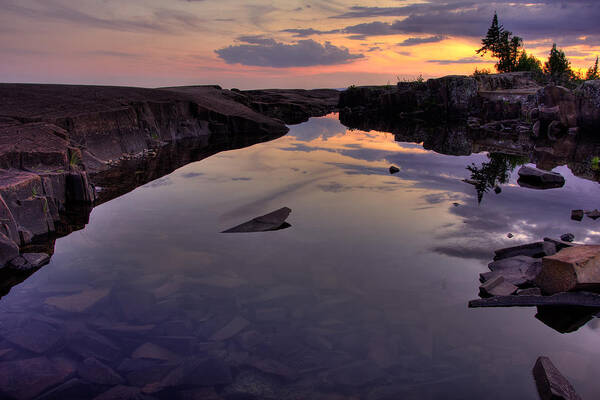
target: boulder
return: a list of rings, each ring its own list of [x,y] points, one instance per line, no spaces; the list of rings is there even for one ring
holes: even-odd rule
[[[584,211],[582,210],[572,210],[571,215],[571,219],[576,221],[580,221],[583,219],[584,215]]]
[[[542,260],[527,256],[522,255],[514,257],[506,258],[490,263],[488,266],[491,271],[491,275],[485,275],[484,278],[492,278],[500,276],[507,282],[517,286],[521,286],[529,284],[533,282],[541,269],[541,261]]]
[[[10,261],[8,265],[11,269],[22,272],[27,272],[33,269],[34,269],[27,261],[24,257],[20,256],[18,256]]]
[[[502,276],[497,276],[485,282],[485,283],[480,286],[480,294],[483,296],[506,296],[511,295],[516,292],[518,288],[514,285],[509,282],[505,281]]]
[[[286,221],[292,210],[287,207],[283,207],[283,208],[253,219],[247,222],[222,232],[223,233],[238,233],[261,232],[278,230],[287,228],[291,226]]]
[[[0,269],[6,265],[12,260],[19,256],[19,248],[17,244],[3,233],[0,233]]]
[[[576,97],[571,90],[560,86],[546,86],[546,87],[538,91],[537,96],[538,103],[546,107],[556,108],[558,112],[557,119],[559,121],[566,127],[573,127],[577,126],[578,120],[578,110],[576,99]]]
[[[571,233],[566,233],[568,234],[564,234],[561,236],[561,240],[567,242],[573,242],[575,238],[575,236]]]
[[[581,400],[581,397],[578,395],[573,387],[554,365],[549,358],[543,356],[538,358],[533,369],[533,373],[539,395],[542,400]]]
[[[563,176],[558,173],[544,170],[528,166],[522,166],[518,172],[519,178],[517,183],[521,186],[538,189],[545,189],[558,188],[564,186],[565,180]]]
[[[555,246],[555,252],[547,255],[551,255],[558,251],[562,250],[564,248],[572,247],[576,245],[574,243],[561,240],[554,239],[546,237],[544,239],[545,242],[549,242]]]
[[[534,287],[530,288],[522,289],[518,290],[516,294],[519,296],[542,296],[541,289],[540,289],[536,287]]]
[[[25,253],[21,256],[31,265],[31,267],[35,269],[40,267],[50,262],[50,257],[48,254],[44,253]]]
[[[585,214],[588,217],[594,220],[600,218],[600,211],[596,209],[592,211],[586,211]]]
[[[536,258],[540,258],[546,256],[556,254],[556,246],[554,242],[544,240],[546,241],[525,244],[496,250],[494,260],[495,261],[518,256],[526,256]]]
[[[536,279],[536,283],[542,290],[545,294],[553,294],[566,291],[600,288],[600,246],[596,245],[582,245],[563,249],[554,255],[543,258],[541,271]]]

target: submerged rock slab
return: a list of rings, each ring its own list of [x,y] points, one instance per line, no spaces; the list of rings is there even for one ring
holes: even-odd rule
[[[222,232],[223,233],[239,233],[262,232],[278,230],[289,228],[291,225],[286,222],[286,221],[292,210],[287,207],[283,207],[283,208],[253,219],[247,222]]]
[[[56,296],[47,298],[45,304],[55,307],[63,311],[80,313],[88,310],[105,298],[111,290],[107,288],[100,289],[89,289],[76,294],[65,296]]]
[[[536,384],[541,400],[557,400],[561,399],[568,400],[581,400],[581,397],[578,395],[573,387],[554,365],[548,357],[543,356],[538,358],[533,369],[533,373]]]
[[[596,245],[581,245],[563,249],[555,255],[544,257],[541,271],[536,280],[536,284],[541,288],[544,293],[549,294],[600,287],[600,246]]]
[[[75,372],[74,366],[69,362],[63,359],[49,359],[45,357],[40,357],[14,361],[4,362],[0,363],[0,392],[9,398],[21,400],[22,399],[31,399],[48,389],[63,382]]]

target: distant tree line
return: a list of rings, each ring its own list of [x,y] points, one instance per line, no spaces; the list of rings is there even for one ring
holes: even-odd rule
[[[499,23],[497,14],[495,13],[490,27],[486,35],[482,40],[482,47],[475,52],[482,56],[488,53],[498,60],[495,66],[496,70],[501,73],[509,72],[530,71],[556,82],[569,82],[600,79],[598,65],[599,61],[597,57],[594,65],[589,68],[585,74],[572,70],[570,62],[563,51],[554,44],[550,51],[548,60],[542,65],[541,61],[533,55],[528,54],[523,47],[523,40],[506,29]],[[475,74],[489,73],[489,71],[476,70]]]

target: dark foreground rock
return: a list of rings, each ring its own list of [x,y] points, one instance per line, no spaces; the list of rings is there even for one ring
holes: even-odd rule
[[[289,228],[291,225],[286,222],[286,220],[289,216],[292,210],[286,207],[280,209],[262,216],[255,218],[247,222],[222,232],[223,233],[239,233],[262,232],[278,230]]]
[[[578,395],[573,387],[554,365],[548,357],[542,357],[544,356],[538,358],[533,369],[533,373],[539,395],[540,395],[541,400],[581,400],[581,397]]]

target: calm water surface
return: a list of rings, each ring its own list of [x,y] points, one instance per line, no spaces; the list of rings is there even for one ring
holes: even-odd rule
[[[469,176],[466,165],[488,161],[487,154],[458,157],[436,154],[418,144],[396,142],[391,134],[345,130],[334,115],[294,126],[286,137],[240,150],[225,152],[192,164],[94,209],[88,227],[58,240],[52,262],[0,300],[0,321],[6,328],[18,320],[21,338],[0,341],[0,357],[6,361],[44,356],[66,358],[76,363],[92,356],[114,370],[125,385],[141,387],[154,398],[192,398],[195,382],[213,388],[194,392],[209,398],[242,399],[537,399],[531,369],[538,355],[549,355],[585,399],[600,394],[600,382],[594,373],[600,369],[599,325],[593,320],[574,333],[561,334],[535,319],[535,308],[467,309],[467,301],[477,297],[479,273],[485,272],[496,248],[573,232],[579,242],[598,242],[600,227],[593,220],[570,221],[571,208],[596,208],[600,185],[575,177],[566,166],[555,169],[567,179],[565,188],[543,191],[519,188],[513,175],[501,194],[487,193],[479,205],[474,187],[461,181]],[[222,234],[223,230],[284,206],[291,207],[290,229],[266,233]],[[89,385],[91,398],[115,383]],[[393,176],[387,170],[392,163],[402,170]],[[31,341],[48,344],[32,349]]]

